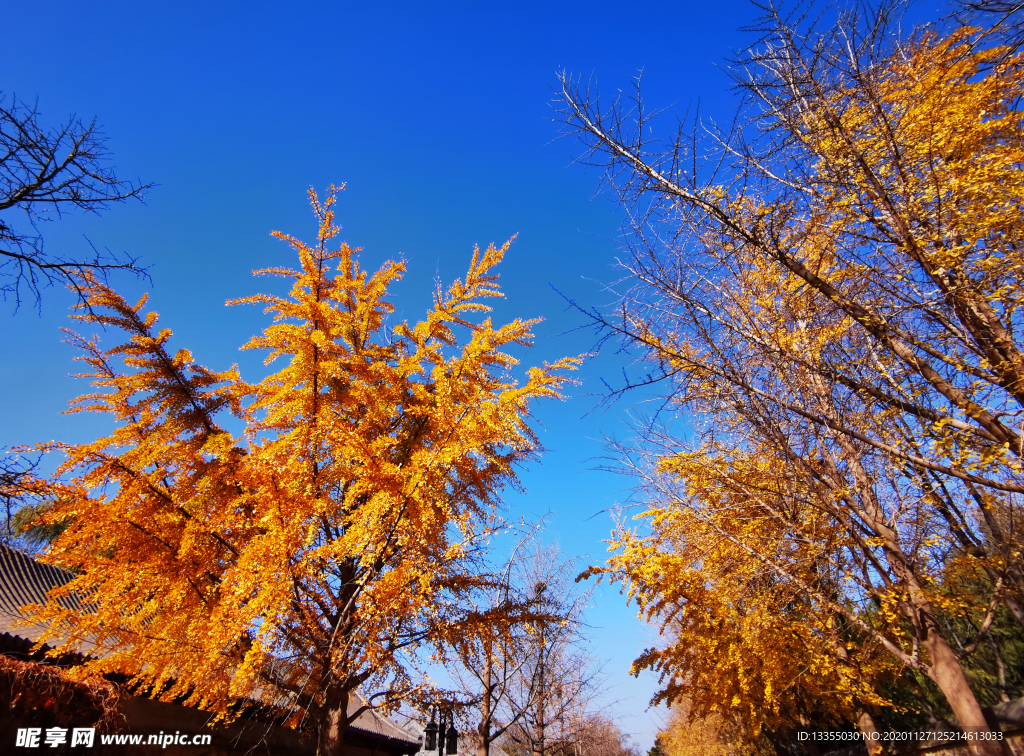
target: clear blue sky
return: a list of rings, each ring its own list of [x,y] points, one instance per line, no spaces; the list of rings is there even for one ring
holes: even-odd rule
[[[316,233],[304,191],[348,182],[337,209],[345,241],[364,248],[366,265],[404,256],[411,271],[397,292],[398,316],[416,318],[427,308],[435,274],[445,281],[463,273],[473,246],[520,234],[500,273],[507,297],[496,314],[545,317],[536,346],[523,360],[535,361],[588,351],[593,340],[552,287],[593,306],[610,302],[601,284],[614,280],[621,214],[608,195],[594,196],[600,174],[571,163],[580,147],[560,135],[551,106],[558,69],[593,76],[609,95],[643,68],[648,102],[680,113],[699,102],[703,116],[726,120],[732,99],[722,61],[754,38],[737,30],[756,16],[747,2],[689,2],[602,3],[369,3],[62,2],[5,4],[0,62],[0,90],[37,103],[45,122],[55,124],[72,112],[103,125],[119,176],[157,183],[146,204],[115,207],[99,218],[73,216],[43,228],[50,250],[70,254],[88,249],[83,234],[98,246],[139,255],[152,268],[152,305],[182,345],[215,370],[237,361],[250,381],[262,374],[261,357],[236,348],[267,323],[257,308],[224,308],[225,300],[267,289],[269,282],[251,278],[253,268],[293,263],[286,245],[269,237],[272,228],[309,239]],[[547,533],[568,553],[600,561],[612,522],[605,510],[626,499],[630,482],[598,470],[602,434],[623,433],[628,401],[605,413],[591,413],[602,376],[614,381],[623,358],[610,354],[588,363],[570,401],[537,408],[548,453],[522,478],[529,493],[507,497],[513,517],[553,513]],[[0,444],[88,440],[104,429],[96,419],[59,413],[84,386],[71,379],[73,352],[59,341],[71,298],[61,290],[47,290],[40,315],[29,305],[12,317],[10,305],[0,306]],[[615,589],[598,589],[590,618],[594,651],[605,662],[612,712],[646,752],[658,727],[659,713],[644,711],[657,681],[628,677],[629,662],[655,638]],[[134,280],[118,278],[126,294],[143,290]]]

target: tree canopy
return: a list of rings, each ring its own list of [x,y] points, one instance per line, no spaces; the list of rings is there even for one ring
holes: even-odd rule
[[[644,528],[618,530],[606,572],[626,584],[646,615],[661,622],[671,640],[636,661],[661,673],[667,699],[685,694],[696,717],[738,708],[751,732],[829,715],[871,730],[870,712],[896,704],[883,695],[887,684],[906,669],[922,674],[939,688],[962,728],[988,728],[961,661],[975,652],[1002,610],[1024,623],[1019,540],[1022,448],[1018,417],[1024,409],[1019,313],[1022,180],[1020,55],[981,29],[962,26],[944,35],[931,30],[898,37],[889,7],[842,17],[832,28],[767,5],[762,38],[733,68],[747,108],[733,132],[707,128],[708,144],[683,127],[667,149],[656,148],[639,93],[631,111],[618,101],[609,108],[562,76],[564,115],[629,208],[636,240],[626,266],[632,286],[614,314],[592,313],[597,324],[640,350],[651,370],[636,383],[665,384],[670,407],[695,419],[689,439],[649,427],[637,447],[623,450],[645,493]],[[970,617],[975,631],[961,645],[948,618]],[[964,596],[950,588],[968,580],[975,589]],[[995,746],[974,743],[978,753],[999,752]]]
[[[415,671],[417,652],[450,641],[468,612],[462,598],[481,579],[476,557],[488,532],[499,524],[501,487],[516,484],[516,466],[538,453],[539,443],[527,423],[534,400],[558,397],[575,359],[527,369],[525,380],[516,381],[510,347],[530,345],[535,320],[517,319],[498,327],[486,316],[486,299],[501,296],[494,271],[510,244],[474,251],[466,276],[437,293],[423,321],[389,325],[388,288],[404,274],[405,263],[388,261],[372,274],[361,267],[356,248],[335,245],[334,187],[324,201],[309,191],[319,230],[313,245],[276,232],[298,254],[298,267],[257,271],[291,281],[289,295],[255,295],[232,304],[261,304],[274,321],[243,348],[264,350],[280,367],[258,383],[246,383],[234,367],[217,373],[197,363],[187,349],[170,350],[171,334],[141,300],[133,306],[89,273],[79,274],[84,298],[76,318],[127,337],[110,348],[69,331],[69,338],[81,348],[95,392],[79,398],[71,411],[105,413],[117,422],[114,432],[91,443],[53,445],[67,456],[52,486],[58,502],[44,517],[67,527],[46,553],[49,560],[77,574],[63,590],[89,597],[89,611],[74,614],[52,601],[35,613],[68,648],[87,639],[103,651],[85,666],[85,673],[120,673],[165,699],[179,698],[227,717],[234,702],[250,698],[294,712],[291,724],[315,723],[321,755],[338,754],[349,721],[348,698],[359,687],[369,705],[388,708],[424,689]]]

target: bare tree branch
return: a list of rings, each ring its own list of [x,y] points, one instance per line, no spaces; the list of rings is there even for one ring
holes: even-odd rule
[[[94,247],[85,255],[54,253],[45,249],[41,223],[58,219],[70,209],[97,213],[115,203],[136,199],[143,202],[145,192],[154,185],[118,179],[110,165],[104,137],[94,121],[86,123],[71,115],[62,125],[51,128],[43,127],[37,108],[0,94],[0,293],[5,299],[12,298],[17,309],[26,293],[40,305],[42,289],[57,283],[68,285],[82,299],[79,273],[87,270],[101,277],[112,271],[123,270],[145,277],[145,270],[134,257],[99,251]]]

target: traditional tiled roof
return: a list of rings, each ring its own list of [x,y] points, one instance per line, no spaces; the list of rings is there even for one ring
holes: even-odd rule
[[[40,563],[18,550],[0,543],[0,653],[13,653],[20,656],[26,655],[40,635],[42,627],[24,624],[24,615],[20,608],[28,604],[44,604],[47,599],[47,592],[72,580],[71,573],[56,567]],[[354,736],[373,741],[388,741],[409,747],[399,749],[411,753],[420,747],[416,736],[373,711],[368,710],[361,713],[349,728]],[[58,600],[65,607],[80,610],[83,604],[76,596]],[[364,704],[357,694],[350,699],[349,712],[353,712]]]
[[[402,727],[372,710],[366,710],[360,714],[350,726],[350,730],[355,729],[370,734],[375,738],[396,743],[408,744],[410,752],[418,749],[420,745],[419,738]],[[363,704],[362,698],[357,694],[350,698],[348,709],[350,715]]]
[[[47,592],[72,580],[72,575],[65,570],[38,562],[19,550],[0,544],[0,632],[6,632],[33,640],[38,638],[39,628],[19,626],[19,621],[25,617],[20,608],[28,604],[44,604],[47,600]],[[77,597],[60,598],[59,603],[67,608],[80,609],[81,605]]]

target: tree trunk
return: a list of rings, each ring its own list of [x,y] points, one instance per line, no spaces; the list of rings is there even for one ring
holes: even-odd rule
[[[532,756],[545,756],[547,686],[547,682],[545,678],[545,639],[544,635],[545,623],[540,623],[539,634],[538,683],[539,702],[536,732],[536,736],[533,740]]]
[[[998,685],[1000,702],[1005,703],[1011,700],[1008,694],[1005,663],[998,643],[995,640],[990,632],[987,637],[988,642],[993,651],[997,666],[997,681]]]
[[[537,725],[536,737],[532,741],[531,756],[545,756],[546,745],[545,741],[546,737],[545,728],[546,730],[546,724],[542,716]]]
[[[958,724],[964,731],[978,733],[991,730],[968,683],[959,660],[943,637],[930,626],[924,644],[932,661],[930,676],[941,690],[957,719]],[[967,741],[971,753],[980,756],[1005,756],[1000,741]]]
[[[882,753],[882,742],[879,738],[879,734],[872,716],[865,710],[860,712],[858,719],[858,726],[863,736],[868,756],[877,756]]]
[[[343,743],[348,724],[348,705],[349,693],[337,687],[329,686],[326,692],[323,715],[319,724],[318,733],[317,756],[342,756]]]
[[[846,453],[846,458],[861,495],[862,515],[882,541],[886,559],[898,581],[907,587],[907,595],[902,608],[907,618],[915,627],[932,662],[929,675],[941,690],[963,730],[980,734],[991,730],[969,685],[958,658],[941,632],[933,609],[910,560],[903,551],[898,532],[891,527],[878,500],[870,477],[862,464],[859,451],[850,440],[839,437],[838,441]],[[971,753],[980,756],[1004,756],[999,740],[972,740],[967,742]]]
[[[478,735],[477,756],[489,756],[490,736],[490,726],[492,714],[491,708],[492,688],[491,675],[492,669],[491,646],[487,643],[484,656],[484,665],[482,677],[484,692],[481,704],[480,719],[477,735]]]
[[[1004,604],[1017,622],[1024,628],[1024,610],[1014,596],[1006,596],[1004,599]]]
[[[802,748],[808,756],[820,756],[820,751],[815,740],[811,739],[802,742]],[[811,722],[805,713],[800,713],[798,717],[799,722],[803,731],[810,731]],[[787,749],[780,750],[779,744],[773,742],[773,746],[777,753],[786,753]]]

